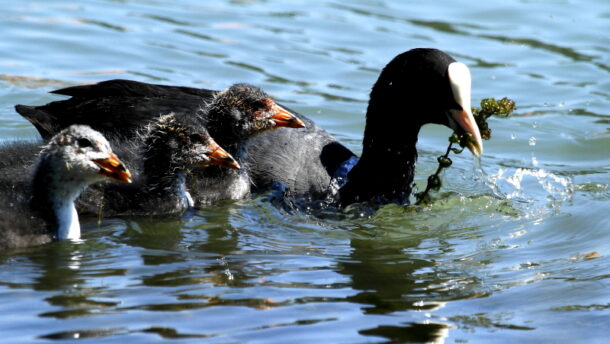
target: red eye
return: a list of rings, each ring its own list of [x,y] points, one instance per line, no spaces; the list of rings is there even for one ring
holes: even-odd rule
[[[261,101],[262,105],[263,108],[268,111],[269,110],[275,105],[275,103],[272,99],[268,98],[266,98]]]

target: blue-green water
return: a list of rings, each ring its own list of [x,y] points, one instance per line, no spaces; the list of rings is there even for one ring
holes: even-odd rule
[[[604,0],[572,1],[399,2],[385,1],[220,1],[91,0],[74,2],[58,1],[3,1],[0,16],[0,138],[36,138],[36,131],[13,110],[13,104],[42,104],[59,98],[46,92],[59,87],[116,78],[219,89],[239,81],[261,86],[285,104],[307,115],[359,152],[368,93],[381,68],[398,53],[416,47],[439,47],[472,68],[474,105],[482,98],[508,96],[517,102],[519,112],[509,119],[492,119],[493,136],[479,165],[467,154],[458,155],[444,177],[443,198],[429,207],[420,209],[387,206],[370,218],[334,220],[288,213],[259,198],[218,205],[172,220],[83,219],[84,241],[63,242],[0,255],[0,343],[66,341],[150,343],[165,340],[214,343],[388,343],[416,342],[477,343],[606,343],[610,334],[610,111],[610,4]],[[447,128],[428,127],[420,134],[417,182],[421,186],[436,166],[435,159],[446,148]]]

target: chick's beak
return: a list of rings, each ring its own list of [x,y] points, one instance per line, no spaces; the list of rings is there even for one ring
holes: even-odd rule
[[[305,124],[298,118],[289,112],[275,103],[272,107],[273,114],[271,118],[275,121],[275,127],[301,128],[305,128]]]
[[[467,147],[473,155],[477,156],[481,156],[483,153],[483,145],[481,136],[480,131],[477,125],[473,115],[470,109],[465,110],[450,110],[451,117],[456,124],[460,128],[454,128],[462,131],[471,135],[472,139],[467,142]]]
[[[96,159],[92,161],[101,168],[100,169],[99,173],[112,179],[116,181],[121,182],[131,183],[131,174],[122,161],[113,153],[109,153],[109,157],[102,159]]]
[[[236,160],[227,152],[216,143],[212,139],[212,141],[209,145],[209,149],[210,153],[208,153],[209,162],[202,164],[202,166],[215,165],[227,168],[236,169],[240,169],[240,166]]]

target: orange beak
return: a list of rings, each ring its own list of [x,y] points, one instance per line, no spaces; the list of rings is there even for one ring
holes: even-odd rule
[[[273,116],[271,117],[275,123],[275,127],[301,128],[305,128],[305,124],[298,118],[289,112],[276,104],[272,105]]]
[[[236,160],[227,152],[216,143],[212,140],[209,146],[210,152],[208,156],[211,160],[207,163],[201,166],[215,165],[227,168],[236,169],[240,169],[240,166]]]
[[[131,183],[131,174],[120,159],[114,154],[110,153],[108,158],[102,159],[97,159],[92,161],[100,167],[99,173],[112,179],[116,181],[121,182]]]

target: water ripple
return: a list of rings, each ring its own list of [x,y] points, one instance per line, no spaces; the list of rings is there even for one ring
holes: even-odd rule
[[[524,168],[510,169],[500,168],[495,174],[487,175],[487,183],[496,195],[514,201],[527,204],[528,213],[535,214],[549,208],[557,212],[563,203],[570,200],[574,193],[574,186],[571,177],[558,175],[543,169],[532,169]]]

